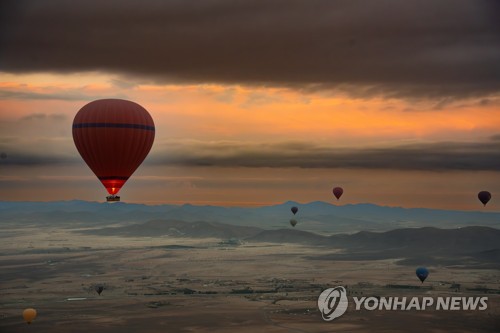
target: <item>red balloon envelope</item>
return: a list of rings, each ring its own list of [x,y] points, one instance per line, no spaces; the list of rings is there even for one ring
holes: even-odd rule
[[[341,197],[343,193],[343,189],[340,187],[336,187],[333,189],[333,193],[334,195],[337,199],[337,200]]]
[[[91,102],[81,108],[74,118],[73,127],[73,137],[75,145],[83,159],[99,179],[107,190],[109,194],[113,196],[118,193],[124,184],[144,160],[151,149],[154,140],[155,130],[153,119],[145,109],[134,102],[117,99],[104,99]]]

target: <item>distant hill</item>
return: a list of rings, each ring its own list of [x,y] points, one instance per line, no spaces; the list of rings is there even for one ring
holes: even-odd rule
[[[266,242],[281,244],[288,243],[318,246],[318,255],[309,257],[333,260],[364,260],[394,258],[401,259],[400,263],[411,265],[428,265],[432,264],[500,268],[500,212],[456,211],[425,209],[410,209],[363,204],[339,206],[324,202],[313,202],[306,204],[291,202],[270,206],[251,208],[181,205],[163,205],[151,206],[139,204],[117,203],[113,204],[73,200],[58,202],[0,202],[0,231],[6,238],[10,228],[34,227],[41,228],[45,227],[74,229],[78,232],[100,235],[113,235],[127,237],[145,236],[150,237],[161,236],[199,238],[209,237],[223,240],[232,239],[251,243]],[[288,223],[292,216],[299,221],[294,229]],[[294,217],[289,209],[294,205],[300,209]]]
[[[370,232],[360,232],[352,235],[348,238],[340,236],[331,236],[330,240],[335,243],[347,246],[351,249],[371,251],[377,251],[381,250],[386,251],[390,250],[396,253],[400,251],[413,251],[421,253],[467,253],[494,249],[500,247],[500,230],[487,227],[467,227],[455,229],[441,229],[429,227],[422,228],[398,229],[382,233]]]
[[[421,254],[428,253],[439,253],[444,254],[453,253],[466,254],[476,252],[500,249],[500,230],[487,227],[467,227],[456,229],[442,229],[425,227],[423,228],[414,228],[400,229],[384,232],[368,232],[364,231],[349,235],[345,234],[327,236],[296,230],[265,230],[247,239],[248,241],[282,243],[296,243],[322,246],[327,245],[331,247],[346,249],[352,252],[368,252],[373,253],[378,251],[391,252],[398,254],[410,251]]]
[[[336,235],[329,237],[331,243],[346,249],[343,253],[321,255],[311,259],[320,258],[334,260],[362,260],[400,258],[405,258],[401,263],[412,265],[450,265],[500,269],[500,230],[487,227],[467,227],[456,229],[442,229],[426,227],[424,228],[398,229],[382,233],[362,232],[347,236]]]
[[[500,268],[500,230],[488,227],[467,227],[455,229],[440,229],[431,227],[398,229],[385,232],[368,232],[364,231],[353,234],[337,234],[329,236],[293,229],[264,230],[256,227],[238,226],[212,222],[187,222],[175,220],[152,220],[144,223],[119,227],[108,227],[77,231],[81,233],[108,236],[140,237],[145,236],[151,237],[160,236],[199,238],[210,238],[242,240],[246,243],[271,243],[282,244],[287,243],[318,246],[318,256],[309,257],[309,259],[350,260],[402,259],[401,263],[411,265],[450,265],[471,266],[489,268]]]
[[[188,222],[204,221],[212,223],[222,223],[240,226],[250,226],[270,230],[290,228],[289,221],[292,216],[299,222],[295,230],[310,231],[321,234],[342,233],[353,233],[359,231],[386,231],[401,228],[427,227],[452,228],[481,225],[500,228],[500,212],[457,211],[426,209],[408,209],[397,207],[384,207],[371,204],[337,205],[319,201],[303,204],[290,201],[278,205],[250,208],[183,205],[153,205],[133,204],[120,202],[112,204],[74,200],[55,202],[0,202],[0,226],[18,225],[54,226],[68,228],[120,225],[124,226],[154,220],[174,220]],[[291,206],[296,206],[300,209],[295,217],[290,211]]]

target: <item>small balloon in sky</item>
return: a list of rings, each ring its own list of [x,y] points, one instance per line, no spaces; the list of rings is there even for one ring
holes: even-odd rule
[[[94,288],[96,292],[100,295],[104,289],[104,286],[102,285],[96,285]]]
[[[492,197],[490,192],[486,191],[482,191],[478,193],[478,198],[484,206],[490,201],[491,197]]]
[[[429,272],[428,271],[425,267],[420,267],[416,269],[416,274],[417,276],[420,280],[423,283],[428,276]]]
[[[333,192],[334,196],[339,200],[343,193],[343,189],[340,187],[335,187],[332,192]]]
[[[294,206],[294,207],[291,208],[291,210],[294,215],[298,212],[298,208]]]
[[[28,308],[23,311],[23,317],[25,321],[29,324],[36,318],[37,313],[35,309],[31,308]]]
[[[295,227],[297,224],[298,223],[297,220],[293,219],[291,219],[290,221],[290,225],[291,223],[292,227]]]

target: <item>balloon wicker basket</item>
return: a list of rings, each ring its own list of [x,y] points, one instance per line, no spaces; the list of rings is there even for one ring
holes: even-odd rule
[[[107,202],[116,202],[120,201],[120,196],[112,195],[111,196],[107,196],[106,198]]]

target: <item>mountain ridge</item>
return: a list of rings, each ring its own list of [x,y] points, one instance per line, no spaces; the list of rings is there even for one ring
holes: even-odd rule
[[[297,229],[322,233],[332,233],[336,232],[351,233],[359,231],[386,231],[398,228],[435,226],[443,228],[462,227],[470,225],[483,225],[493,227],[500,227],[500,212],[440,210],[424,208],[409,208],[380,206],[368,203],[358,204],[337,205],[321,201],[315,201],[305,204],[289,201],[276,205],[257,207],[221,207],[208,205],[198,206],[189,204],[181,205],[150,205],[130,203],[107,203],[76,200],[69,201],[43,202],[16,202],[0,201],[0,223],[7,224],[57,225],[61,227],[79,227],[99,225],[129,224],[159,219],[171,219],[189,222],[199,221],[216,222],[244,226],[252,226],[267,229],[278,229],[289,226],[288,222],[292,217],[298,221]],[[289,209],[296,205],[300,210],[294,216]]]
[[[402,259],[412,264],[417,261],[450,264],[457,264],[464,263],[500,268],[500,229],[478,226],[449,229],[444,229],[432,227],[396,229],[383,232],[362,231],[352,234],[344,234],[322,235],[306,231],[289,228],[273,230],[266,230],[254,227],[245,227],[204,221],[188,222],[173,220],[152,220],[144,223],[119,227],[105,227],[78,231],[79,233],[103,236],[140,237],[150,237],[167,236],[173,240],[177,238],[216,238],[220,240],[235,239],[237,244],[243,243],[271,243],[283,245],[287,243],[318,247],[319,255],[310,257],[310,259],[351,260],[376,260],[393,258]]]

